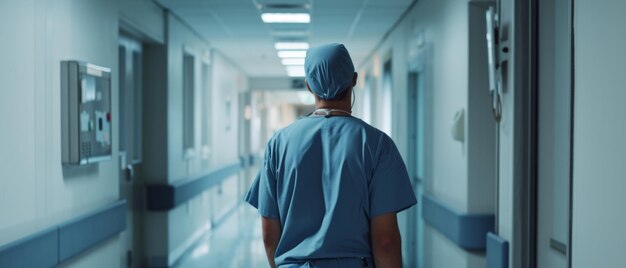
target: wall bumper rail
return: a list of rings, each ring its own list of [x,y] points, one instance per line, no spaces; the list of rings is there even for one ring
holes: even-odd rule
[[[485,251],[487,244],[487,232],[494,232],[495,222],[495,216],[492,214],[475,214],[461,213],[430,195],[424,194],[422,197],[422,216],[425,222],[441,233],[460,247],[466,250],[473,251]]]
[[[35,233],[5,245],[0,246],[0,267],[54,267],[92,248],[102,242],[116,236],[126,229],[126,218],[127,204],[125,200],[119,200],[109,205],[44,230]]]
[[[246,167],[251,165],[249,158],[241,158],[239,162],[234,163],[200,176],[184,180],[170,184],[155,184],[146,186],[147,208],[150,211],[167,211],[173,209],[195,197],[241,171]]]
[[[509,268],[509,243],[501,237],[491,232],[487,233],[487,268]]]
[[[261,164],[263,162],[263,158],[256,154],[252,154],[247,157],[248,159],[248,164],[249,166],[253,166],[259,164]]]

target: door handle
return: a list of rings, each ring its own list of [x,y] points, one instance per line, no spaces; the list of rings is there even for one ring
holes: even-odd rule
[[[567,244],[553,238],[550,238],[550,248],[551,248],[560,253],[564,255],[567,255]]]
[[[132,179],[134,175],[133,165],[132,164],[128,164],[125,169],[126,171],[126,179],[128,182],[132,181]]]

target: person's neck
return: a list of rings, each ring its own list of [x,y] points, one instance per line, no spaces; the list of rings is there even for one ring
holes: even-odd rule
[[[343,101],[335,101],[320,100],[316,101],[316,109],[333,109],[345,111],[351,113],[351,106],[349,102]]]

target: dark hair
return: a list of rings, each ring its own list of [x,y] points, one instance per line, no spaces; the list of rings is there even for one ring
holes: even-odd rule
[[[341,101],[345,99],[349,94],[349,90],[350,92],[351,90],[349,86],[348,88],[344,90],[344,91],[340,93],[332,99],[330,100],[337,101]]]

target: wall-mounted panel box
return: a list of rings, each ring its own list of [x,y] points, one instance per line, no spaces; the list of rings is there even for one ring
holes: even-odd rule
[[[62,158],[62,163],[69,165],[83,165],[111,159],[112,148],[111,111],[111,70],[107,68],[79,61],[61,61],[61,84]]]

